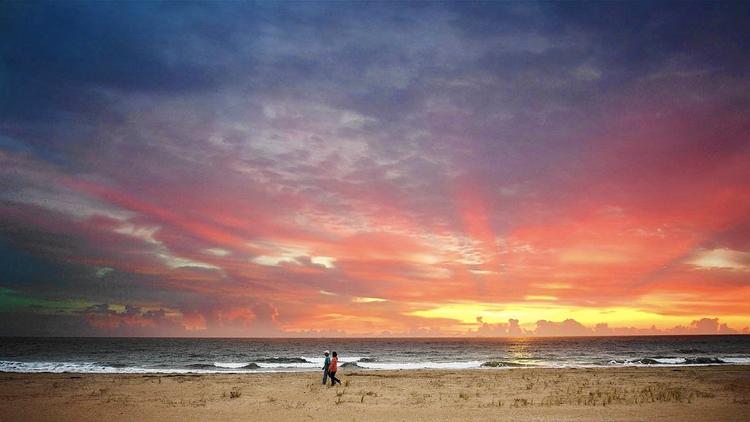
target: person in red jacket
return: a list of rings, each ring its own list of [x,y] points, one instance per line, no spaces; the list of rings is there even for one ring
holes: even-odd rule
[[[332,358],[328,367],[328,376],[330,377],[331,381],[331,386],[334,386],[337,381],[341,385],[341,381],[335,377],[335,376],[337,369],[337,365],[338,361],[337,352],[333,350],[332,354]]]

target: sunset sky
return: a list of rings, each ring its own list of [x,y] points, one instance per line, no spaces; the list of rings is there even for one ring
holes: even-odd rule
[[[748,332],[750,321],[750,13],[749,3],[635,2],[577,3],[265,3],[3,2],[0,6],[0,335],[277,336],[398,336],[656,334]]]

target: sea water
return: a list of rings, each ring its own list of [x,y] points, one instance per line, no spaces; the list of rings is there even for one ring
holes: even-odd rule
[[[490,370],[514,368],[563,367],[591,367],[725,365],[750,364],[750,336],[736,335],[715,335],[711,336],[666,336],[546,338],[392,338],[280,339],[108,338],[0,338],[0,372],[137,373],[231,373],[277,371],[316,371],[322,368],[324,350],[338,351],[340,364],[345,370],[357,368],[363,370],[454,369],[486,368]]]

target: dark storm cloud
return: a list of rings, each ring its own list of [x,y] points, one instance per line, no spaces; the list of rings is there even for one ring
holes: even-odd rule
[[[745,21],[750,9],[746,2],[731,2],[661,2],[655,5],[651,2],[632,2],[612,4],[597,2],[587,3],[584,7],[573,4],[559,4],[553,5],[560,22],[580,29],[599,41],[598,53],[612,60],[614,64],[634,73],[647,68],[653,69],[661,62],[673,55],[680,54],[687,56],[696,64],[713,64],[727,72],[745,74],[749,59],[745,51],[744,40],[749,32]]]
[[[91,127],[103,121],[117,125],[121,117],[120,97],[140,94],[168,96],[213,92],[230,87],[248,95],[268,94],[320,100],[387,121],[373,127],[396,133],[405,125],[424,118],[424,102],[440,89],[453,105],[469,112],[476,123],[458,134],[480,139],[494,153],[497,138],[540,123],[536,112],[546,104],[577,105],[591,103],[601,85],[621,84],[661,68],[668,59],[688,68],[708,65],[714,71],[744,74],[748,60],[741,45],[749,30],[741,23],[748,7],[740,3],[704,4],[697,3],[559,4],[434,4],[398,7],[382,3],[359,5],[332,3],[255,4],[134,2],[129,4],[76,2],[10,3],[2,5],[4,47],[2,51],[3,123],[14,142],[34,142],[39,150],[59,142],[95,143],[97,137]],[[484,85],[450,89],[437,81],[481,77]],[[598,69],[582,69],[584,81],[567,78],[552,86],[542,81],[554,80],[584,64]],[[500,125],[487,109],[514,109],[511,121]],[[44,120],[36,130],[19,122],[34,116]],[[552,119],[559,122],[586,114],[570,111]],[[600,74],[597,81],[586,83],[586,71]],[[539,139],[541,135],[526,132],[527,140]]]
[[[174,92],[207,89],[218,85],[229,72],[221,58],[226,51],[237,47],[232,35],[238,22],[252,32],[254,25],[252,8],[241,6],[240,16],[227,26],[218,24],[227,17],[225,9],[206,9],[206,4],[147,2],[131,2],[126,5],[107,2],[75,2],[8,2],[3,5],[4,26],[3,35],[7,43],[3,51],[3,62],[12,79],[27,83],[46,83],[41,88],[55,88],[69,90],[92,88],[110,88],[135,92],[143,91]]]

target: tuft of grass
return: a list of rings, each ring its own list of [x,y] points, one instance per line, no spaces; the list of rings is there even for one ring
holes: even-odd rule
[[[426,394],[417,392],[412,392],[410,393],[411,399],[411,403],[414,404],[421,404],[425,403],[430,396],[430,394]]]
[[[109,390],[105,388],[100,388],[97,392],[97,390],[91,392],[91,396],[102,396],[109,392]]]
[[[623,404],[668,403],[692,403],[697,399],[714,397],[714,393],[683,386],[677,386],[666,383],[654,383],[638,388],[625,388],[612,384],[604,386],[599,383],[600,387],[596,387],[592,385],[568,387],[566,391],[555,392],[541,399],[536,405],[543,406],[579,405],[588,406],[605,406]],[[535,405],[532,400],[531,405]]]
[[[460,398],[464,400],[468,400],[469,398],[469,394],[465,392],[460,392],[458,396]]]
[[[516,398],[511,406],[512,407],[524,407],[528,406],[533,403],[528,400],[524,398]]]
[[[239,398],[241,395],[241,393],[238,387],[234,387],[230,392],[229,394],[229,398],[232,399]]]

